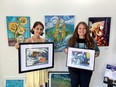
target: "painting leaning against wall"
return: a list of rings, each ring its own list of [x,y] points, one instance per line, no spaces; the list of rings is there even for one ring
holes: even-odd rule
[[[68,42],[69,39],[72,35],[74,31],[74,17],[75,19],[74,15],[67,16],[69,15],[66,16],[52,15],[53,16],[47,15],[45,17],[45,26],[46,40],[48,42],[54,42],[54,51],[57,52],[62,52]]]
[[[4,86],[2,87],[25,87],[25,77],[21,77],[11,76],[5,76],[4,79]]]
[[[29,38],[30,36],[30,17],[20,16],[7,16],[6,19],[7,23],[7,27],[8,41],[8,45],[10,46],[14,46],[17,40],[17,37],[21,35],[25,36],[23,37],[25,38]]]
[[[71,87],[71,81],[68,71],[49,71],[49,86],[47,87]]]

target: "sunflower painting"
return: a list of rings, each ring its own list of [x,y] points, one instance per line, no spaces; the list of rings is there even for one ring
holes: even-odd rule
[[[24,35],[24,38],[29,38],[30,36],[30,17],[18,16],[7,16],[6,18],[7,24],[7,28],[8,38],[8,42],[9,46],[14,46],[15,45],[17,36],[22,35]]]

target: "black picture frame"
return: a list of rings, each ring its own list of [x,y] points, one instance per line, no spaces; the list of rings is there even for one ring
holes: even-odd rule
[[[41,42],[37,43],[19,43],[19,51],[18,49],[19,57],[19,73],[21,73],[33,71],[45,69],[52,68],[54,67],[54,43],[52,42],[47,42],[41,43],[43,42],[39,43]]]

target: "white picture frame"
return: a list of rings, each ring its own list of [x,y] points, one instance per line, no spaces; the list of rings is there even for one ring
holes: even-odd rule
[[[66,66],[69,67],[77,68],[89,70],[93,71],[94,69],[95,54],[95,50],[83,49],[69,47],[68,50],[68,55],[67,59]]]

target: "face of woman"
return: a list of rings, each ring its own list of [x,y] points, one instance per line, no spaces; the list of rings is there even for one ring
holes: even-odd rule
[[[84,25],[82,24],[80,24],[78,28],[79,39],[80,38],[84,38],[86,33],[86,29]]]
[[[39,23],[34,29],[33,27],[34,35],[41,35],[43,32],[43,28]]]

